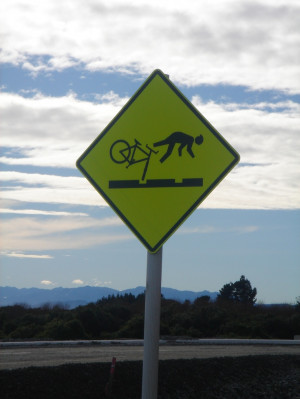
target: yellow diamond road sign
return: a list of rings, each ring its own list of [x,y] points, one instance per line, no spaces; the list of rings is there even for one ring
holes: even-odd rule
[[[156,252],[170,236],[197,207],[239,161],[239,155],[160,70],[155,70],[116,116],[77,161],[77,167],[146,247],[151,252]]]

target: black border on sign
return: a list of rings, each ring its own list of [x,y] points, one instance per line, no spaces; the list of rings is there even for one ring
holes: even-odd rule
[[[175,86],[171,82],[161,70],[157,69],[153,71],[153,72],[119,112],[99,135],[79,158],[75,164],[80,171],[113,209],[138,238],[149,251],[154,253],[158,251],[160,248],[185,220],[211,192],[218,184],[240,160],[240,156],[220,134]],[[87,172],[82,166],[81,163],[84,159],[126,111],[137,98],[157,75],[162,79],[196,116],[226,148],[233,155],[234,159],[231,163],[223,172],[207,189],[199,198],[184,214],[164,236],[152,247],[136,229],[110,199],[101,188]]]

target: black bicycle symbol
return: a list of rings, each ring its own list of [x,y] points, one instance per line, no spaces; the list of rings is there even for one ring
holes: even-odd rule
[[[110,149],[110,156],[113,162],[120,164],[127,162],[129,164],[125,167],[127,168],[132,165],[142,162],[145,162],[145,166],[143,171],[142,180],[144,180],[146,175],[151,155],[153,153],[157,154],[159,152],[154,150],[150,147],[146,145],[147,150],[144,149],[139,141],[135,139],[135,145],[130,146],[128,142],[124,140],[118,140],[113,143]]]

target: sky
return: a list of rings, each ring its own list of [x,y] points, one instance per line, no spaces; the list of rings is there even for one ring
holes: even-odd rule
[[[183,290],[202,291],[219,291],[225,283],[237,281],[244,274],[258,291],[257,301],[267,303],[294,303],[300,295],[300,95],[300,4],[298,0],[223,0],[216,2],[205,0],[172,1],[118,0],[53,1],[21,0],[2,0],[0,6],[0,88],[0,180],[1,188],[0,211],[0,285],[22,288],[36,287],[49,289],[57,287],[105,286],[120,290],[146,285],[147,250],[76,168],[76,160],[102,131],[155,69],[161,69],[188,99],[240,154],[241,161],[170,238],[163,246],[162,286]]]

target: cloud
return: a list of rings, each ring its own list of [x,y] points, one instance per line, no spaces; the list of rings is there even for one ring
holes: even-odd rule
[[[131,233],[125,233],[109,229],[123,225],[122,221],[116,217],[97,220],[89,217],[61,217],[57,218],[51,217],[51,219],[39,217],[23,217],[21,218],[11,218],[2,220],[1,226],[5,234],[2,238],[0,245],[2,251],[10,252],[19,251],[39,251],[69,249],[77,249],[88,248],[97,245],[103,245],[131,239],[134,237]]]
[[[72,212],[52,211],[37,210],[31,209],[14,209],[0,208],[0,214],[15,214],[32,215],[36,215],[57,216],[88,216],[88,214],[84,213],[76,212]]]
[[[53,259],[53,256],[49,255],[43,255],[31,254],[27,254],[16,252],[7,252],[3,251],[2,253],[1,251],[1,255],[9,257],[20,258],[40,259]]]
[[[79,285],[83,285],[84,283],[85,282],[80,279],[74,279],[72,282],[72,284]]]
[[[300,115],[300,104],[290,101],[275,103],[241,104],[234,103],[230,104],[219,104],[212,102],[204,103],[199,96],[194,96],[192,102],[208,120],[213,121],[213,125],[222,133],[223,131],[226,138],[241,154],[241,162],[256,165],[261,164],[265,165],[275,163],[294,162],[298,163],[298,159],[297,154],[300,149],[299,131]]]
[[[43,285],[49,286],[50,285],[54,285],[54,283],[48,280],[42,280],[40,283]]]
[[[94,278],[90,281],[89,285],[96,287],[101,287],[110,285],[113,283],[110,281],[105,281],[103,282],[98,279],[99,278]]]
[[[255,232],[259,230],[259,226],[250,225],[248,226],[241,226],[226,228],[214,226],[210,226],[192,227],[191,228],[181,227],[178,231],[179,234],[205,234],[226,233],[232,233],[243,234],[247,234]]]
[[[1,129],[3,133],[1,141],[2,146],[8,149],[7,154],[0,158],[0,162],[10,165],[31,165],[36,166],[74,168],[76,160],[86,148],[105,127],[120,109],[121,104],[125,103],[126,99],[116,101],[115,97],[110,97],[112,102],[104,101],[101,105],[79,100],[73,95],[61,97],[47,97],[40,95],[28,98],[16,94],[6,93],[0,93],[1,115]]]
[[[146,74],[159,66],[177,82],[189,85],[222,83],[248,86],[254,89],[276,89],[300,93],[299,69],[299,47],[300,41],[299,22],[299,3],[294,0],[258,0],[254,3],[250,0],[222,0],[217,7],[210,0],[190,1],[188,5],[178,1],[166,1],[154,0],[150,3],[145,0],[98,2],[86,0],[83,8],[80,0],[69,2],[37,2],[33,0],[21,1],[2,0],[1,5],[1,27],[3,34],[1,60],[21,66],[34,74],[73,67],[81,67],[92,71],[99,70]]]
[[[0,181],[3,182],[2,187],[2,199],[26,202],[56,203],[89,205],[96,206],[105,206],[106,202],[102,198],[96,191],[91,189],[91,186],[85,178],[81,177],[55,175],[35,173],[27,173],[11,171],[2,171],[0,174]]]
[[[118,94],[112,91],[107,92],[109,93],[101,94],[95,94],[94,96],[95,100],[96,100],[102,103],[108,103],[115,107],[117,107],[121,108],[128,100],[129,99],[125,97],[125,98],[120,97]]]
[[[5,123],[1,138],[5,154],[0,159],[10,170],[0,172],[0,180],[2,184],[2,198],[8,201],[13,201],[71,204],[78,205],[105,206],[106,202],[102,198],[91,186],[85,178],[74,176],[75,162],[82,153],[120,109],[120,104],[116,105],[115,96],[109,92],[104,102],[96,105],[69,96],[56,98],[54,97],[24,98],[19,95],[0,94]],[[208,208],[267,209],[298,209],[300,205],[300,162],[299,158],[300,148],[299,126],[300,122],[300,105],[292,101],[274,103],[240,104],[234,103],[218,104],[211,101],[206,103],[198,96],[194,96],[191,101],[198,109],[217,129],[241,155],[241,162],[221,184],[222,190],[217,189],[207,198],[202,206]],[[42,167],[52,167],[53,172],[35,173],[18,172],[13,169],[20,165]],[[61,166],[70,170],[70,176],[59,176]],[[19,115],[17,123],[15,115]],[[15,136],[16,140],[10,140]],[[32,144],[37,145],[34,149]]]
[[[298,156],[300,149],[299,129],[300,119],[300,105],[290,101],[278,104],[258,104],[250,105],[205,103],[198,97],[193,97],[193,103],[215,126],[241,155],[241,164],[233,170],[221,184],[222,190],[216,189],[206,200],[204,206],[221,208],[226,201],[226,207],[240,209],[296,209],[300,207],[300,161]],[[267,110],[272,107],[272,112]]]

